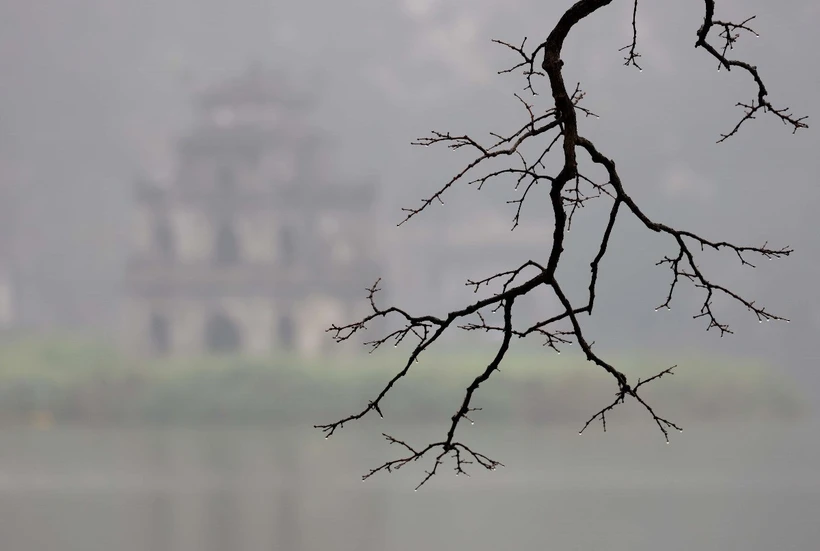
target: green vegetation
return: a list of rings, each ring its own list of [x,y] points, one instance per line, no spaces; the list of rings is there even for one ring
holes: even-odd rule
[[[359,357],[342,356],[334,360],[308,360],[286,357],[252,359],[227,357],[180,360],[127,361],[112,348],[94,342],[67,338],[21,340],[0,345],[0,420],[7,423],[164,424],[319,422],[358,410],[394,373],[407,354],[392,349]],[[607,376],[571,353],[557,355],[537,349],[521,349],[509,354],[501,371],[479,395],[482,421],[522,420],[535,423],[578,422],[611,399],[614,385]],[[798,395],[772,369],[760,363],[736,358],[706,361],[694,357],[680,363],[675,377],[661,381],[651,389],[653,403],[671,413],[715,417],[761,415],[772,417],[794,416],[802,410]],[[489,359],[491,348],[441,352],[423,357],[411,376],[397,385],[381,408],[393,423],[448,419],[470,381]],[[664,366],[647,358],[615,359],[631,377],[650,376]]]

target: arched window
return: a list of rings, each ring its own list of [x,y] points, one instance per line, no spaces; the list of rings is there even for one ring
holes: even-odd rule
[[[280,317],[278,325],[277,338],[279,347],[285,350],[292,350],[294,346],[295,336],[295,330],[292,318],[288,315],[284,315]]]
[[[216,187],[218,193],[224,196],[229,196],[234,194],[236,187],[236,181],[234,171],[228,167],[222,166],[217,170],[216,177]]]
[[[283,265],[288,266],[294,262],[296,255],[294,237],[292,230],[288,227],[283,227],[279,233],[279,254]]]
[[[238,351],[241,345],[241,337],[239,329],[235,323],[227,316],[220,313],[216,313],[209,318],[206,325],[205,343],[208,351],[212,353],[232,353]]]
[[[224,224],[220,228],[216,236],[214,252],[214,263],[219,266],[227,266],[239,263],[239,248],[238,241],[232,227],[228,224]]]
[[[174,257],[174,248],[175,250],[173,235],[171,228],[167,220],[163,219],[158,222],[154,229],[154,239],[157,252],[161,260],[166,261],[171,261]]]
[[[167,318],[161,314],[153,313],[151,317],[150,326],[150,333],[151,345],[155,353],[159,355],[166,355],[170,350],[170,328]]]

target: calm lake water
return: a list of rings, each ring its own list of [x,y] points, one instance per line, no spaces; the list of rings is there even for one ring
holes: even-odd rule
[[[757,423],[688,424],[683,434],[674,433],[669,446],[650,424],[615,424],[606,435],[597,428],[579,437],[573,426],[538,430],[507,427],[467,427],[463,435],[481,451],[508,465],[503,469],[456,477],[449,466],[416,493],[413,488],[430,462],[363,482],[359,476],[398,450],[378,439],[384,429],[415,444],[443,433],[444,427],[386,427],[374,424],[362,429],[342,431],[328,441],[307,426],[285,430],[113,430],[69,429],[0,431],[0,548],[4,551],[166,551],[449,550],[549,549],[626,551],[663,550],[814,550],[820,548],[820,426],[817,422]]]

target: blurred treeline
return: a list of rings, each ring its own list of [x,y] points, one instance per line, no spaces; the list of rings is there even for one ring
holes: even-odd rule
[[[409,352],[401,348],[360,355],[310,359],[286,356],[263,358],[214,357],[179,359],[126,359],[112,346],[79,337],[59,337],[20,339],[0,344],[0,422],[7,424],[147,425],[304,424],[328,421],[360,410],[402,366]],[[663,358],[617,355],[613,359],[632,379],[646,378],[677,361],[676,375],[654,382],[644,393],[666,412],[709,418],[745,416],[792,417],[804,411],[799,391],[780,372],[757,361],[740,358],[700,358],[670,353]],[[474,415],[483,422],[578,423],[611,400],[617,387],[605,373],[568,351],[561,355],[536,347],[511,350],[501,369],[478,392],[475,405],[483,409]],[[451,348],[425,354],[407,377],[398,383],[381,407],[390,422],[418,423],[448,420],[467,386],[492,357],[491,350]],[[638,413],[627,405],[619,415]]]

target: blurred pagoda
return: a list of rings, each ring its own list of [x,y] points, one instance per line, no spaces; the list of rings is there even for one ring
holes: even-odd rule
[[[280,74],[254,66],[243,75],[205,91],[195,98],[195,125],[178,141],[175,176],[168,182],[138,181],[135,186],[136,217],[133,248],[126,276],[125,338],[132,352],[159,355],[195,355],[213,353],[264,355],[287,351],[302,355],[320,354],[335,345],[325,330],[333,323],[354,319],[366,306],[364,289],[378,277],[377,245],[373,226],[376,190],[373,184],[346,184],[333,175],[327,139],[308,122],[313,102],[289,88]]]

